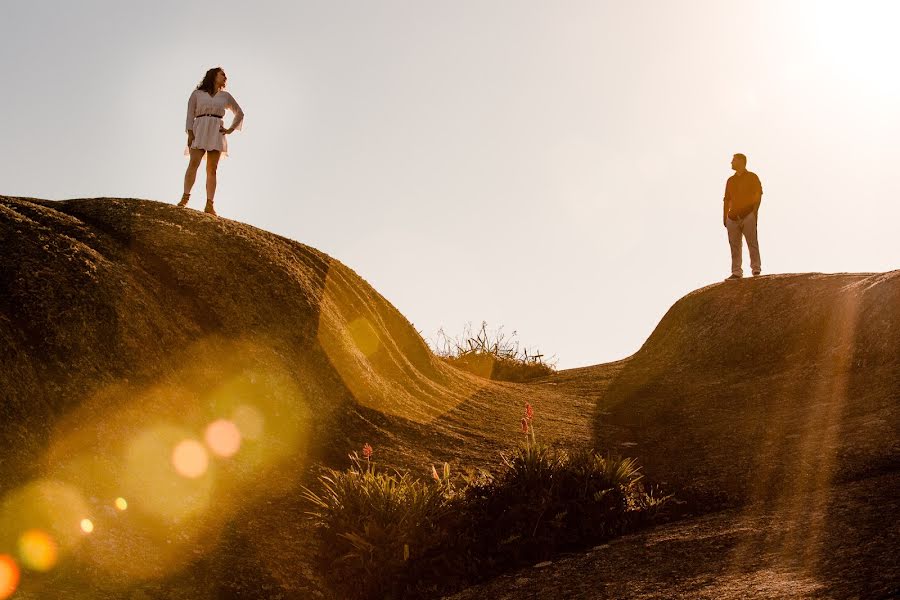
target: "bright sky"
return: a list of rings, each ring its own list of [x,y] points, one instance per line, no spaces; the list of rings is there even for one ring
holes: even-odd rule
[[[247,113],[244,130],[230,137],[231,155],[220,164],[217,208],[221,214],[320,248],[353,268],[400,309],[428,339],[441,325],[451,334],[481,320],[516,331],[524,344],[558,356],[561,368],[606,362],[633,354],[679,296],[729,275],[729,250],[721,220],[721,199],[732,153],[746,153],[765,190],[759,225],[764,272],[882,271],[900,268],[900,78],[898,74],[900,2],[872,2],[687,0],[550,2],[481,0],[178,2],[0,0],[0,194],[58,199],[105,196],[146,198],[176,203],[182,193],[185,102],[207,68],[222,65],[228,76],[228,88]],[[201,209],[204,195],[201,169],[191,205]]]

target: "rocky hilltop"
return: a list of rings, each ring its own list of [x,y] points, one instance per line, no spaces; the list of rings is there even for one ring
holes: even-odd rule
[[[345,466],[347,453],[368,441],[383,464],[426,473],[432,462],[449,461],[454,467],[496,465],[499,451],[519,441],[518,422],[524,401],[533,403],[543,439],[637,456],[649,478],[675,494],[692,516],[543,569],[496,580],[470,593],[490,596],[567,597],[885,597],[900,590],[900,534],[896,519],[900,474],[900,273],[772,276],[718,284],[692,293],[675,304],[637,354],[617,363],[566,371],[529,385],[490,382],[455,370],[434,356],[404,316],[351,269],[315,249],[246,225],[151,201],[101,198],[58,202],[0,196],[0,555],[21,550],[21,535],[35,527],[57,531],[53,568],[25,570],[20,586],[22,597],[121,598],[306,598],[322,594],[308,565],[308,545],[296,492],[317,465]],[[76,529],[85,518],[91,521],[91,535]]]

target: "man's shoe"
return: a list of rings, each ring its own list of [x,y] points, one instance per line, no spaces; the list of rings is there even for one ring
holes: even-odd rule
[[[743,276],[741,275],[732,274],[732,275],[725,279],[725,281],[732,280],[738,280],[743,278]]]
[[[761,275],[761,272],[759,271],[757,271],[752,273],[753,277],[757,277]]]

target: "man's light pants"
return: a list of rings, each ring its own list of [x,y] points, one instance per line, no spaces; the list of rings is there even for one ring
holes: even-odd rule
[[[726,224],[732,259],[731,270],[733,275],[742,276],[742,236],[746,239],[751,261],[751,269],[754,274],[761,272],[761,263],[757,233],[757,213],[754,212],[741,219],[734,220],[727,218]]]

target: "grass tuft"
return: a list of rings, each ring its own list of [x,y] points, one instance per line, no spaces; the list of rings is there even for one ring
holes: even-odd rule
[[[502,326],[492,331],[488,329],[487,323],[483,321],[479,330],[473,330],[471,323],[466,325],[461,336],[449,337],[442,328],[438,331],[434,345],[435,353],[453,366],[485,378],[501,381],[524,382],[552,374],[556,369],[555,357],[548,359],[538,350],[531,350],[520,345],[515,331],[507,337]]]

